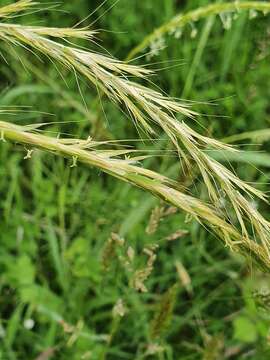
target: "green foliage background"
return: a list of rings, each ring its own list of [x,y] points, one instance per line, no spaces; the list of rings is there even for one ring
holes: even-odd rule
[[[40,359],[220,359],[269,359],[269,317],[256,306],[253,290],[269,289],[269,277],[260,273],[245,260],[224,248],[217,239],[196,223],[185,218],[185,214],[177,213],[163,219],[154,235],[148,235],[145,230],[154,207],[162,204],[150,195],[82,165],[72,169],[69,161],[36,151],[30,160],[24,160],[26,148],[5,143],[0,143],[0,360]],[[150,65],[159,72],[152,80],[173,97],[184,98],[195,102],[194,108],[201,113],[198,123],[188,120],[194,128],[219,138],[269,127],[269,106],[270,84],[269,68],[270,40],[269,16],[261,16],[249,20],[249,13],[242,12],[233,22],[230,30],[224,30],[220,18],[216,17],[206,38],[207,19],[196,23],[197,36],[191,39],[192,26],[186,26],[180,40],[168,35],[164,40],[166,48],[150,60],[141,57],[136,63]],[[17,123],[48,122],[52,124],[45,129],[55,135],[59,132],[86,137],[90,134],[96,138],[135,139],[138,135],[131,121],[104,97],[100,105],[95,87],[91,88],[82,80],[80,84],[88,110],[86,112],[74,75],[62,68],[58,68],[47,59],[40,59],[18,48],[12,51],[6,44],[0,44],[3,57],[0,68],[1,107],[18,106],[18,112],[4,117]],[[187,11],[213,2],[198,0],[188,1],[164,0],[109,0],[82,24],[96,23],[92,27],[100,29],[97,44],[81,43],[99,51],[108,51],[117,58],[124,59],[132,48],[156,27],[167,21],[181,11]],[[45,11],[14,19],[17,23],[70,27],[83,19],[100,5],[102,1],[68,0],[52,11]],[[267,191],[270,165],[269,142],[262,144],[254,143],[243,147],[249,152],[246,156],[230,160],[241,177]],[[158,243],[157,257],[152,274],[146,282],[148,293],[140,293],[128,285],[132,275],[121,261],[130,245],[135,250],[134,271],[144,267],[147,260],[143,247]],[[148,161],[149,167],[183,180],[186,176],[174,164],[176,159],[166,155]],[[125,245],[118,247],[108,260],[108,269],[103,266],[106,243],[112,231],[125,238]],[[180,261],[191,278],[190,291],[180,281],[175,264]],[[123,317],[113,317],[112,310],[119,299],[123,300],[127,311]],[[175,241],[165,241],[166,237],[179,230],[188,230],[187,235]],[[205,189],[198,182],[196,190],[198,196],[203,198]],[[158,318],[160,331],[152,331]],[[161,141],[155,144],[157,149],[167,144]],[[259,208],[267,215],[267,206]],[[29,330],[29,318],[34,321]]]

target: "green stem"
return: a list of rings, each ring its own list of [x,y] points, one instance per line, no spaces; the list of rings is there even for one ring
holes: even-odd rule
[[[197,49],[195,53],[194,58],[189,70],[186,80],[182,95],[181,97],[187,99],[189,95],[192,88],[193,83],[197,67],[198,67],[203,54],[203,52],[207,43],[214,21],[214,17],[212,16],[211,16],[206,23],[200,38]]]
[[[164,35],[180,27],[184,27],[186,24],[198,21],[199,19],[206,18],[210,16],[219,14],[225,12],[238,12],[241,10],[253,10],[265,12],[270,12],[270,3],[262,1],[235,1],[233,2],[217,3],[213,4],[190,11],[185,14],[178,14],[168,22],[156,29],[150,34],[137,46],[128,54],[127,60],[131,60],[138,54],[144,50],[153,42]]]

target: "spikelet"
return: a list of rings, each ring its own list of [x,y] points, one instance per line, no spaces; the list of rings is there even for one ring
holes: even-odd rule
[[[112,314],[114,318],[121,317],[125,317],[123,316],[127,313],[127,309],[124,303],[123,299],[119,298],[113,308],[112,313]]]
[[[116,253],[116,247],[119,246],[123,246],[124,244],[124,239],[120,238],[118,234],[114,233],[113,232],[105,244],[104,248],[102,252],[102,257],[101,261],[103,269],[103,270],[107,271],[110,269],[112,261],[113,262],[114,261]]]
[[[191,278],[188,272],[180,260],[179,262],[179,260],[175,262],[175,265],[179,279],[181,283],[189,294],[191,295],[193,294],[193,290],[191,280]]]
[[[0,8],[0,18],[6,18],[13,17],[15,13],[16,14],[22,11],[24,11],[38,4],[38,3],[31,0],[20,0],[20,1],[4,6]]]
[[[151,325],[150,335],[152,339],[160,338],[168,328],[170,324],[176,299],[177,291],[178,288],[177,283],[167,290],[167,291],[162,297],[158,306],[157,310],[154,315]]]
[[[146,232],[149,236],[150,235],[154,234],[157,230],[159,224],[164,215],[164,207],[158,206],[157,206],[152,210],[149,222],[146,228]]]
[[[157,206],[152,210],[149,221],[145,230],[148,235],[152,235],[156,232],[161,221],[166,217],[176,213],[178,208],[171,206],[166,209],[164,206]]]
[[[171,234],[165,237],[166,241],[174,241],[179,239],[187,235],[189,231],[181,229],[179,230],[178,230]]]
[[[148,257],[147,263],[145,267],[141,269],[135,271],[131,281],[131,286],[138,291],[144,293],[148,291],[148,290],[145,284],[146,280],[148,279],[152,272],[154,268],[154,264],[156,260],[156,256],[155,252],[158,246],[154,245],[150,247],[148,247],[143,249],[143,251]]]

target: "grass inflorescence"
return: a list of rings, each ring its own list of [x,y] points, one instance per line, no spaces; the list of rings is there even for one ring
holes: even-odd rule
[[[112,152],[102,156],[82,149],[83,146],[91,146],[91,143],[85,145],[75,144],[69,146],[62,141],[31,133],[22,128],[2,123],[2,130],[3,136],[21,142],[62,153],[73,157],[75,167],[76,159],[98,167],[122,179],[136,184],[154,193],[211,225],[224,229],[218,231],[225,240],[226,244],[231,244],[234,249],[236,243],[246,243],[250,249],[250,237],[260,241],[266,260],[269,256],[269,245],[270,225],[254,207],[251,200],[255,197],[266,201],[266,196],[261,192],[239,178],[233,173],[206,153],[204,149],[209,148],[236,153],[237,149],[212,138],[201,135],[184,123],[175,117],[179,114],[192,118],[197,114],[185,104],[168,97],[153,89],[128,78],[147,79],[151,72],[143,67],[127,64],[115,59],[57,41],[69,37],[85,38],[90,39],[94,36],[94,32],[88,29],[66,28],[53,28],[6,24],[0,24],[0,38],[14,46],[21,46],[31,50],[40,52],[55,61],[59,62],[76,73],[84,76],[107,95],[113,101],[126,106],[128,113],[138,127],[151,134],[156,134],[155,124],[162,128],[174,145],[185,167],[191,172],[194,161],[198,168],[208,191],[209,199],[212,204],[209,208],[193,198],[187,198],[189,205],[182,206],[186,195],[168,186],[173,183],[161,175],[141,167],[137,168],[133,164],[134,160],[127,160],[111,159],[111,155],[129,154],[129,151]],[[230,8],[221,4],[203,9],[198,9],[195,13],[187,14],[186,19],[208,16],[221,11],[235,10],[235,4]],[[249,2],[240,4],[242,8],[255,8],[261,10],[267,10],[267,6]],[[18,3],[18,12],[36,3],[28,1]],[[10,8],[2,8],[3,17],[16,10],[16,4]],[[184,22],[181,16],[172,20],[168,28]],[[234,223],[236,219],[240,226],[241,233],[235,233]],[[168,31],[167,27],[163,27],[154,35]],[[227,202],[226,208],[230,208],[230,212],[222,207],[223,201]],[[248,228],[251,224],[253,234],[250,236]],[[246,248],[241,244],[241,249]]]
[[[0,240],[1,244],[0,357],[6,360],[58,358],[65,359],[191,359],[269,358],[269,242],[270,238],[267,190],[270,165],[267,90],[269,86],[269,35],[267,27],[269,5],[268,1],[178,2],[173,0],[123,1],[106,0],[96,9],[96,2],[71,0],[63,3],[3,0],[0,6],[1,86],[0,111]],[[155,57],[156,63],[148,64]]]
[[[68,157],[72,160],[71,167],[77,166],[77,162],[81,162],[99,169],[117,178],[135,185],[158,196],[163,200],[179,208],[191,216],[198,221],[204,223],[216,233],[224,242],[226,246],[249,257],[251,256],[262,268],[268,271],[270,266],[268,251],[268,239],[266,231],[268,231],[268,222],[253,207],[253,213],[249,215],[249,205],[246,200],[242,198],[243,203],[242,206],[247,206],[247,213],[250,217],[252,224],[257,231],[262,234],[262,245],[258,244],[249,237],[248,234],[243,235],[231,224],[224,219],[214,207],[203,202],[179,190],[176,182],[165,176],[136,164],[142,157],[136,156],[132,157],[133,150],[128,149],[116,150],[100,150],[96,149],[100,144],[94,141],[90,138],[86,140],[52,138],[32,131],[35,126],[20,126],[1,121],[0,124],[0,130],[2,141],[10,140],[16,142]],[[118,158],[122,155],[129,155],[129,158]]]
[[[269,245],[270,225],[254,207],[252,202],[254,197],[266,200],[265,194],[243,181],[236,175],[217,161],[211,158],[204,150],[209,148],[223,151],[238,152],[236,148],[209,137],[200,134],[190,128],[184,121],[176,119],[178,114],[193,119],[197,115],[188,105],[166,96],[150,87],[141,84],[133,79],[144,80],[153,72],[143,67],[128,64],[107,56],[66,44],[58,41],[71,37],[91,39],[96,33],[86,28],[54,28],[6,24],[0,24],[0,38],[9,44],[26,48],[32,51],[37,51],[65,66],[76,74],[81,74],[101,90],[114,102],[125,105],[129,115],[134,121],[137,127],[150,134],[156,134],[156,125],[164,131],[175,147],[185,168],[192,172],[193,162],[197,165],[207,189],[212,208],[206,207],[192,198],[189,201],[190,205],[183,206],[184,193],[175,193],[176,189],[166,186],[172,182],[159,174],[143,168],[137,168],[130,164],[135,160],[125,160],[111,159],[109,155],[96,157],[82,149],[79,144],[67,147],[67,144],[53,139],[27,132],[17,126],[8,128],[7,123],[2,123],[3,136],[20,141],[41,147],[45,149],[57,151],[73,157],[75,167],[77,158],[99,167],[108,172],[125,180],[136,184],[156,194],[197,217],[202,219],[212,226],[218,226],[226,230],[221,232],[225,242],[235,248],[235,243],[250,243],[250,238],[260,242],[267,259],[269,255]],[[186,16],[187,19],[199,18],[223,11],[236,10],[236,5],[221,4],[200,9]],[[267,4],[247,2],[241,4],[239,9],[255,8],[259,10],[268,10]],[[162,27],[155,35],[162,33],[173,26],[185,23],[181,16],[172,20],[167,27]],[[27,2],[18,2],[18,12],[36,3]],[[2,15],[14,12],[16,8],[15,4],[10,8],[3,8]],[[240,224],[241,234],[234,235],[234,222]],[[223,208],[223,201],[227,202],[226,208],[230,207],[230,212]],[[125,150],[116,154],[120,155],[130,153]],[[154,184],[157,179],[162,184]],[[248,231],[252,227],[252,236]]]

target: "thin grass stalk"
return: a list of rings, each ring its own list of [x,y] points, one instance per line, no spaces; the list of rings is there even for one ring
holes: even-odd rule
[[[150,34],[144,38],[142,42],[137,46],[131,50],[127,57],[127,61],[128,61],[134,58],[141,52],[148,48],[150,45],[160,38],[169,33],[175,32],[177,29],[182,28],[186,25],[190,23],[195,23],[201,19],[210,17],[213,15],[218,15],[224,13],[238,13],[242,10],[249,10],[260,11],[266,14],[270,11],[270,3],[266,1],[232,1],[230,2],[216,3],[212,4],[202,7],[197,8],[186,13],[181,13],[172,18],[172,19],[156,29]]]

